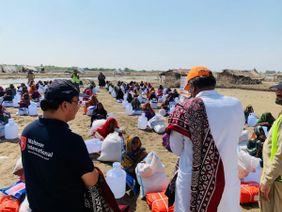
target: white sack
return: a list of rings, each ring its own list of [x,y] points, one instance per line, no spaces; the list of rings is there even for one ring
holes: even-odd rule
[[[102,146],[102,142],[101,140],[97,138],[92,138],[94,139],[86,140],[85,143],[89,154],[93,153],[97,153],[101,151]]]
[[[103,125],[106,121],[105,119],[101,119],[97,120],[94,120],[91,127],[90,132],[91,136],[92,135],[96,132],[97,128],[98,128]]]
[[[103,141],[102,143],[101,154],[98,160],[102,161],[106,161],[111,162],[121,161],[123,146],[123,141],[122,139],[117,132],[113,132],[115,133],[110,133]]]
[[[137,178],[137,180],[140,185],[140,193],[141,197],[144,197],[147,193],[152,192],[160,192],[166,189],[167,185],[168,185],[169,181],[165,173],[165,169],[164,166],[160,160],[160,158],[154,152],[150,152],[146,157],[143,162],[139,163],[138,164],[135,170]]]

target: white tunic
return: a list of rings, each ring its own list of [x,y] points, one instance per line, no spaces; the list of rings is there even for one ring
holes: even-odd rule
[[[223,162],[225,178],[225,187],[218,209],[221,212],[236,212],[240,211],[240,181],[238,177],[237,146],[242,129],[244,125],[244,118],[243,107],[238,99],[221,95],[215,90],[201,91],[196,97],[200,97],[203,101],[206,109],[210,129]],[[176,181],[175,212],[181,212],[190,211],[190,195],[191,187],[192,165],[192,157],[193,153],[192,148],[192,143],[189,138],[173,130],[170,135],[170,145],[172,150],[176,155],[180,156],[178,177]]]

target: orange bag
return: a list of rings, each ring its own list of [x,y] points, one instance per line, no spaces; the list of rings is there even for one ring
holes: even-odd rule
[[[173,212],[174,210],[174,205],[170,207],[168,207],[168,198],[164,198],[156,200],[152,203],[152,212]]]
[[[172,206],[168,208],[168,197],[163,193],[165,192],[159,192],[155,193],[148,193],[146,194],[146,198],[147,204],[151,207],[152,211],[153,212],[173,212],[174,208],[174,206]]]
[[[0,212],[18,212],[19,210],[20,204],[19,200],[13,198],[9,196],[3,195],[1,196],[0,197]]]
[[[151,209],[152,205],[152,204],[155,200],[164,199],[168,197],[163,193],[165,192],[158,192],[156,193],[147,193],[146,195],[146,199],[147,203]]]
[[[240,202],[241,204],[248,203],[254,203],[258,201],[259,199],[259,183],[255,182],[241,182],[240,197]]]

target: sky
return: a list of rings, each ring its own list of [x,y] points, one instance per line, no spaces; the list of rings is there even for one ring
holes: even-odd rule
[[[138,0],[0,0],[0,64],[21,64],[38,66],[40,65],[73,66],[95,68],[129,68],[141,70],[167,70],[171,68],[189,68],[201,65],[217,71],[227,68],[238,69],[251,69],[255,68],[259,71],[271,70],[282,71],[282,0],[276,0]]]

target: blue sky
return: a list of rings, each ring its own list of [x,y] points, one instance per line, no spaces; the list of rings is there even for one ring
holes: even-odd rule
[[[256,68],[260,71],[271,70],[282,70],[282,0],[276,0],[154,0],[0,0],[0,63],[10,64],[49,65],[89,67],[128,68],[150,70],[155,69],[166,70],[170,68],[188,68],[199,65],[204,65],[213,70],[219,71],[225,68],[244,69]]]

